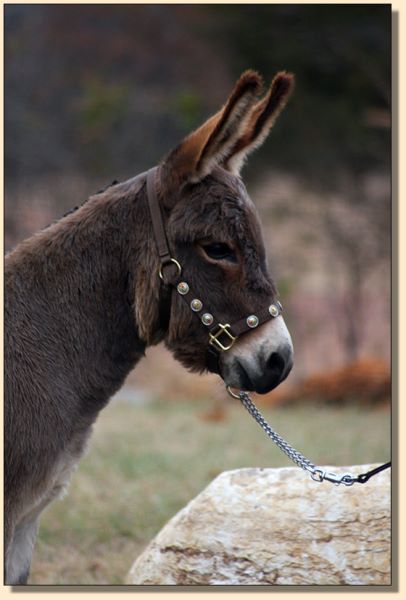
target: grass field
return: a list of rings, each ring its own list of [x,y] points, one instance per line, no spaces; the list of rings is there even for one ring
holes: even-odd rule
[[[89,449],[74,475],[67,496],[56,502],[43,514],[29,584],[123,584],[134,559],[169,519],[208,484],[216,475],[225,470],[247,467],[268,467],[291,466],[290,462],[269,440],[238,402],[226,404],[217,421],[214,403],[193,400],[188,403],[155,401],[140,406],[125,401],[113,401],[101,414],[96,424]],[[354,465],[388,460],[390,443],[390,412],[384,409],[335,408],[303,406],[290,409],[262,409],[263,413],[277,431],[317,464]]]

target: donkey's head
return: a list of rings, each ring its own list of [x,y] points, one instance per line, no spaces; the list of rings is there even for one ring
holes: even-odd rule
[[[223,108],[184,140],[161,165],[158,192],[171,254],[181,266],[181,281],[188,284],[179,290],[175,284],[171,295],[163,279],[160,290],[161,306],[164,295],[171,304],[166,343],[177,359],[190,369],[199,371],[208,370],[219,372],[226,384],[237,388],[265,393],[275,387],[286,378],[292,366],[293,356],[292,342],[282,316],[278,315],[276,287],[267,269],[266,254],[257,212],[239,175],[239,171],[246,156],[264,141],[273,123],[287,101],[293,87],[293,75],[284,72],[276,74],[268,94],[261,100],[257,100],[263,84],[256,72],[248,71],[242,75]],[[211,326],[237,323],[248,323],[247,330],[235,340],[227,331],[216,337],[216,333],[209,335]],[[270,307],[274,317],[263,324],[255,318]],[[207,348],[218,350],[218,359],[213,362]],[[194,292],[188,296],[190,305],[183,296],[187,287]]]

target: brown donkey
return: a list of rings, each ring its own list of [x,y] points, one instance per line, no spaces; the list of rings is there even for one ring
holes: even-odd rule
[[[182,268],[182,277],[193,290],[193,307],[184,302],[185,286],[177,288],[165,281],[170,270],[179,268],[171,260],[160,262],[160,239],[156,239],[145,173],[93,196],[81,207],[17,246],[5,259],[5,537],[6,585],[27,583],[39,514],[66,487],[71,471],[82,454],[94,420],[150,345],[163,341],[181,363],[192,371],[216,370],[228,386],[265,393],[280,383],[291,370],[293,353],[290,336],[278,309],[275,286],[269,274],[258,216],[238,173],[246,155],[263,142],[293,88],[293,75],[278,72],[267,95],[259,101],[261,78],[250,70],[242,75],[223,108],[184,140],[160,165],[154,181],[170,252]],[[222,338],[208,331],[214,316],[221,324],[230,324],[248,316],[248,327],[236,341],[227,330]],[[275,317],[264,324],[255,317],[271,304]],[[216,361],[208,351],[221,345]],[[211,310],[200,314],[202,303]],[[165,266],[161,279],[157,272]]]

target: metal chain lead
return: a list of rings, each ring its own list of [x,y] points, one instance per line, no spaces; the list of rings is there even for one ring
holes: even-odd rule
[[[269,424],[262,415],[253,402],[247,392],[241,391],[236,395],[227,385],[227,392],[234,398],[238,398],[246,409],[257,422],[269,437],[278,447],[291,460],[301,468],[306,471],[310,472],[311,476],[314,481],[321,482],[325,480],[337,484],[343,484],[347,486],[353,485],[358,479],[350,474],[338,475],[334,473],[327,472],[319,468],[282,438]]]
[[[316,466],[309,460],[296,450],[287,442],[270,426],[254,404],[246,392],[240,392],[240,401],[247,410],[262,428],[268,436],[278,447],[284,453],[296,464],[303,469],[312,472],[316,469]]]

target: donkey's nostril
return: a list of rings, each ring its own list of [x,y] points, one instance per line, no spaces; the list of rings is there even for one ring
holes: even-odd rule
[[[269,358],[267,362],[267,368],[275,372],[275,373],[279,373],[282,374],[284,370],[285,365],[285,361],[281,354],[277,353],[278,352],[273,352]]]
[[[272,352],[266,361],[265,368],[253,383],[255,391],[259,393],[265,393],[272,390],[284,380],[290,372],[293,363],[292,356],[292,352],[290,347],[286,346],[278,349],[278,352]]]
[[[277,352],[273,352],[268,359],[266,364],[268,370],[276,375],[279,374],[281,383],[287,377],[291,370],[293,365],[293,356],[292,347],[287,345],[279,348]]]

